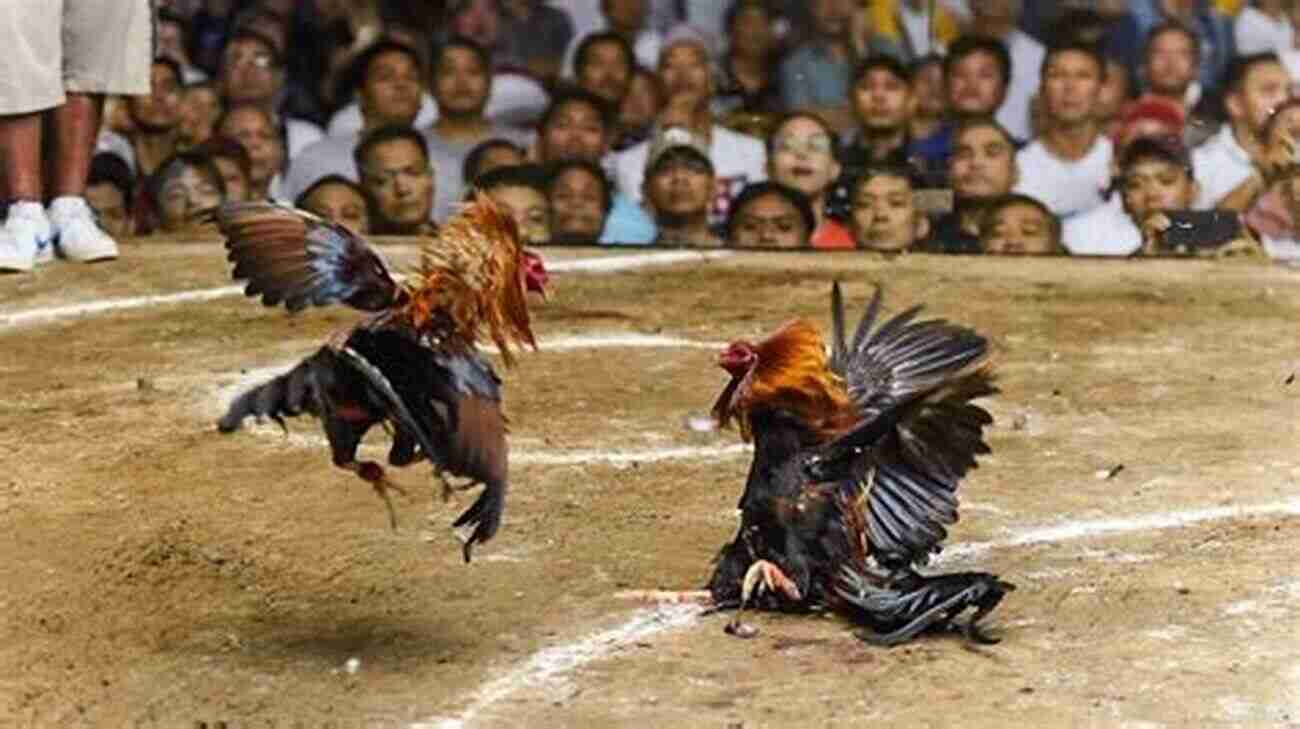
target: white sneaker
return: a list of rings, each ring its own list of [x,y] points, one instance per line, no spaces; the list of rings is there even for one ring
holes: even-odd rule
[[[82,197],[63,196],[52,201],[49,208],[49,218],[54,228],[57,247],[62,256],[67,259],[82,262],[90,262],[115,259],[119,254],[116,242],[98,226],[93,211]]]
[[[0,271],[29,272],[38,264],[51,260],[53,256],[53,229],[40,202],[20,201],[10,205],[7,217],[0,231]]]

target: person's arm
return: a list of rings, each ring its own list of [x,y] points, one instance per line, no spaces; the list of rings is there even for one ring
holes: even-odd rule
[[[1254,171],[1250,176],[1230,191],[1213,206],[1217,209],[1235,211],[1239,212],[1247,210],[1264,190],[1265,183],[1258,171]]]

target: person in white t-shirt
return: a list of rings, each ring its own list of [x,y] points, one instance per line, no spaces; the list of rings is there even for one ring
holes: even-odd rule
[[[711,50],[708,39],[691,26],[677,26],[665,39],[658,72],[667,97],[667,104],[656,122],[657,130],[679,125],[704,140],[714,171],[715,192],[710,210],[710,222],[718,226],[725,221],[731,200],[749,183],[766,179],[766,150],[762,140],[738,133],[714,123],[710,109],[714,88],[714,79]],[[617,181],[620,191],[638,203],[643,199],[643,182],[646,169],[649,144],[643,141],[618,154],[615,163]]]
[[[1005,45],[1011,60],[1011,73],[1008,81],[1006,97],[996,115],[997,120],[1015,137],[1025,140],[1031,136],[1030,104],[1034,94],[1040,87],[1040,71],[1046,55],[1043,45],[1017,27],[1022,9],[1020,0],[982,0],[971,4],[972,16],[971,32],[976,35],[997,40]]]
[[[353,182],[360,179],[352,153],[364,132],[390,125],[412,126],[420,107],[422,80],[424,73],[418,53],[405,45],[390,41],[382,41],[368,48],[353,62],[352,75],[363,123],[361,131],[339,136],[328,136],[306,147],[290,160],[283,189],[286,198],[295,200],[319,179],[333,173]]]
[[[1144,241],[1143,229],[1155,232],[1156,216],[1166,211],[1190,209],[1199,191],[1193,173],[1193,164],[1186,148],[1176,135],[1137,138],[1123,150],[1120,161],[1117,191],[1108,204],[1066,222],[1063,242],[1072,255],[1103,256],[1130,256],[1142,251]]]
[[[1268,51],[1281,53],[1289,50],[1293,47],[1294,31],[1286,7],[1293,4],[1290,0],[1256,0],[1253,4],[1242,9],[1234,21],[1234,35],[1237,54],[1244,55]]]
[[[1221,130],[1193,152],[1192,158],[1201,190],[1196,207],[1200,209],[1217,208],[1243,210],[1262,190],[1262,181],[1256,172],[1258,160],[1262,154],[1261,133],[1271,112],[1289,97],[1289,78],[1277,55],[1270,52],[1235,58],[1229,65],[1224,85],[1226,92],[1224,101],[1229,121]]]
[[[1098,96],[1107,65],[1094,46],[1067,44],[1052,48],[1043,63],[1041,94],[1047,130],[1017,154],[1019,181],[1014,191],[1042,201],[1054,214],[1063,218],[1094,208],[1102,203],[1104,190],[1109,186],[1113,148],[1111,140],[1103,134],[1096,116]]]

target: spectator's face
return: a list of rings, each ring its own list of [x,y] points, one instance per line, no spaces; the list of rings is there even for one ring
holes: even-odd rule
[[[136,132],[135,124],[132,119],[128,101],[132,97],[120,96],[108,96],[105,100],[103,111],[104,124],[112,131],[129,138]]]
[[[1114,60],[1108,60],[1106,76],[1100,87],[1097,99],[1096,110],[1096,116],[1098,120],[1109,122],[1117,118],[1128,97],[1128,81],[1125,69],[1120,63]]]
[[[183,28],[176,22],[168,20],[157,22],[157,55],[172,59],[183,66],[188,63],[183,38]]]
[[[224,201],[217,180],[211,178],[206,170],[187,165],[175,171],[167,171],[168,176],[159,187],[158,209],[161,229],[169,233],[192,231],[198,228],[198,214],[218,206]]]
[[[1019,17],[1019,0],[977,0],[971,3],[971,11],[977,26],[983,27],[1015,25]]]
[[[914,115],[920,118],[929,119],[941,118],[946,114],[947,108],[942,67],[941,63],[928,63],[920,68],[914,75],[912,82],[912,95],[915,105]]]
[[[428,160],[415,142],[405,139],[395,139],[372,146],[361,171],[362,184],[376,201],[378,215],[391,226],[412,229],[429,222],[434,196],[434,179]]]
[[[838,38],[844,36],[848,28],[850,13],[849,3],[844,0],[810,0],[809,7],[814,29],[819,35],[828,38]]]
[[[581,168],[574,167],[566,170],[558,176],[552,184],[550,206],[553,213],[554,232],[556,239],[573,242],[597,242],[605,222],[604,186],[590,172]]]
[[[799,190],[814,199],[819,199],[841,173],[841,167],[835,159],[832,139],[820,125],[812,120],[796,116],[775,131],[772,146],[773,152],[769,161],[770,176],[776,181]]]
[[[576,70],[576,79],[580,87],[604,99],[611,104],[616,105],[626,96],[632,74],[632,60],[625,55],[622,46],[613,42],[599,42],[589,47],[584,58],[584,64]]]
[[[1168,31],[1159,34],[1149,41],[1146,58],[1146,75],[1151,91],[1157,94],[1173,97],[1181,100],[1187,89],[1197,75],[1198,59],[1193,41],[1187,34],[1180,31]]]
[[[1238,90],[1229,93],[1225,101],[1230,118],[1236,123],[1244,125],[1250,132],[1258,134],[1274,109],[1287,99],[1289,94],[1289,76],[1280,63],[1264,62],[1253,66],[1242,81]]]
[[[901,251],[910,248],[928,229],[923,217],[919,215],[914,205],[912,186],[907,180],[889,175],[876,175],[857,185],[852,201],[851,224],[858,247],[880,251]]]
[[[157,133],[174,129],[179,124],[181,116],[180,87],[179,81],[167,65],[155,63],[151,69],[151,93],[148,97],[138,96],[129,97],[128,103],[134,123],[140,129]]]
[[[495,46],[499,37],[500,19],[494,0],[470,0],[463,9],[452,18],[450,25],[453,33],[473,40],[486,49]]]
[[[395,51],[382,54],[370,62],[358,94],[360,112],[375,127],[389,124],[410,125],[419,111],[421,91],[420,69],[411,56],[405,53]]]
[[[601,0],[602,11],[612,29],[622,32],[635,31],[641,29],[644,25],[647,13],[647,7],[646,0]]]
[[[453,47],[442,54],[434,74],[433,93],[438,103],[440,113],[462,116],[480,116],[486,104],[490,90],[490,78],[488,70],[475,52],[467,48]]]
[[[1022,203],[1013,203],[998,209],[981,234],[981,244],[984,252],[990,254],[1015,255],[1048,255],[1056,252],[1056,245],[1053,239],[1051,222],[1046,213],[1036,206]]]
[[[212,87],[197,86],[182,91],[181,100],[179,125],[181,137],[191,146],[200,144],[211,137],[214,126],[222,111],[220,98]]]
[[[629,83],[628,92],[620,106],[620,125],[629,129],[640,129],[650,124],[659,113],[662,103],[656,78],[647,73],[634,73]]]
[[[681,96],[703,99],[711,95],[711,84],[707,57],[703,49],[694,44],[680,43],[671,47],[659,62],[659,73],[661,82],[666,94],[670,99]]]
[[[1190,174],[1184,169],[1166,160],[1155,158],[1140,158],[1125,171],[1121,182],[1124,207],[1138,225],[1151,214],[1159,211],[1182,210],[1191,208],[1196,194],[1196,185]]]
[[[646,195],[657,214],[681,219],[706,217],[714,188],[714,174],[702,160],[687,156],[679,156],[662,162],[648,177]]]
[[[751,200],[734,214],[738,217],[733,225],[729,245],[736,247],[789,248],[806,248],[811,234],[802,216],[794,204],[779,194],[765,194]]]
[[[1094,58],[1084,52],[1066,51],[1055,54],[1044,70],[1042,78],[1042,92],[1047,116],[1059,125],[1072,126],[1094,120],[1097,113],[1098,97],[1101,84],[1101,69]]]
[[[1008,194],[1016,182],[1015,151],[998,130],[985,126],[977,126],[965,130],[953,143],[953,150],[950,159],[949,176],[956,197],[960,199],[985,199]]]
[[[229,157],[219,157],[213,157],[213,162],[221,175],[226,193],[225,200],[230,201],[246,201],[250,199],[250,181],[237,161]]]
[[[551,222],[550,207],[546,198],[541,192],[531,187],[519,186],[500,186],[487,191],[489,196],[511,216],[519,230],[522,241],[529,245],[543,245],[549,243],[551,238]]]
[[[268,102],[276,96],[282,82],[281,70],[276,67],[272,51],[256,39],[240,38],[231,42],[223,52],[219,77],[219,86],[223,97],[229,103],[242,102],[261,103]]]
[[[1282,171],[1300,165],[1300,107],[1289,107],[1279,112],[1271,127],[1269,135],[1265,140],[1267,166],[1276,171]]]
[[[907,82],[885,69],[877,68],[870,71],[858,81],[853,90],[852,100],[856,114],[864,129],[871,131],[887,131],[902,129],[909,120],[914,106],[910,88]]]
[[[949,107],[956,113],[970,115],[990,115],[996,112],[1004,99],[1006,90],[997,60],[991,55],[982,51],[968,54],[953,64],[951,78],[946,79],[946,84]]]
[[[365,200],[361,194],[346,185],[338,184],[324,184],[317,186],[304,201],[304,209],[325,219],[342,225],[358,235],[368,234],[370,230],[370,222]]]
[[[607,150],[608,137],[604,121],[599,111],[585,102],[571,101],[563,105],[552,115],[548,124],[541,132],[539,149],[543,164],[566,159],[579,159],[598,161]]]
[[[271,179],[280,169],[283,163],[283,148],[279,137],[266,114],[254,109],[242,108],[227,115],[219,132],[239,142],[248,153],[250,160],[250,179],[253,197],[259,197],[264,194]]]
[[[765,58],[772,48],[775,42],[771,19],[767,12],[760,7],[748,6],[735,15],[729,34],[731,46],[738,56],[750,58]]]
[[[86,186],[85,199],[96,214],[100,227],[115,238],[128,237],[131,233],[131,222],[125,197],[121,189],[111,183],[99,183]]]
[[[488,149],[480,158],[477,165],[477,169],[472,173],[476,178],[498,168],[521,165],[525,163],[524,155],[514,148],[506,146],[495,146]]]

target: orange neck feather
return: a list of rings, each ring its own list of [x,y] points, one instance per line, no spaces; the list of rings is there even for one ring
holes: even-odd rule
[[[854,407],[841,380],[829,369],[825,346],[816,328],[805,320],[792,320],[756,346],[757,361],[744,386],[733,401],[733,409],[741,418],[742,433],[748,434],[748,413],[758,407],[771,407],[784,409],[797,416],[819,440],[829,439],[852,425],[857,419]]]
[[[535,346],[520,266],[521,247],[515,222],[484,194],[479,193],[473,201],[443,226],[436,238],[429,241],[422,251],[420,268],[407,284],[408,298],[406,313],[414,328],[423,329],[433,326],[450,326],[456,335],[468,344],[475,344],[483,334],[493,340],[507,366],[513,363],[512,346]]]

